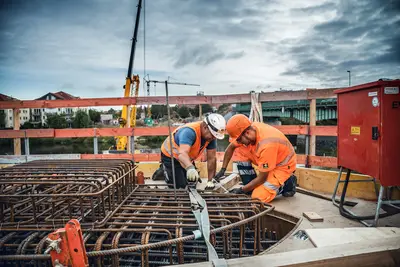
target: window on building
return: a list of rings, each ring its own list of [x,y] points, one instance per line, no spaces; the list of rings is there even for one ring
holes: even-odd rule
[[[9,117],[10,120],[12,120],[12,117]]]

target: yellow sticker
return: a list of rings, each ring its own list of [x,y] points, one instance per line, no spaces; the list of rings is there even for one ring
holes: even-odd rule
[[[356,126],[352,126],[351,129],[351,135],[360,135],[360,127]]]

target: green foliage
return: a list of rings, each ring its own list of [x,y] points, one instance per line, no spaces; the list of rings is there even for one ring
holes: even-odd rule
[[[101,113],[99,111],[92,109],[91,109],[90,108],[89,113],[90,120],[94,122],[95,123],[101,122],[100,121],[100,117]]]
[[[27,121],[23,124],[22,124],[20,128],[23,129],[29,129],[40,128],[34,125],[36,124],[33,124],[29,121]]]
[[[3,109],[2,111],[1,109],[0,114],[0,128],[5,128],[6,120],[6,115]]]
[[[208,104],[203,104],[201,105],[202,109],[202,113],[203,115],[207,113],[212,112],[213,110],[212,106]],[[195,105],[197,106],[193,109],[191,109],[191,114],[194,116],[198,117],[199,115],[199,105]]]
[[[91,122],[89,115],[84,111],[82,110],[78,110],[75,114],[72,123],[73,128],[87,128],[90,126]]]
[[[229,109],[230,104],[223,104],[219,106],[217,111],[219,114],[223,114],[227,112]]]
[[[47,118],[46,123],[48,128],[60,129],[69,127],[68,126],[68,123],[65,117],[65,115],[57,114],[47,114]]]
[[[182,118],[186,118],[190,116],[190,111],[188,107],[186,106],[180,106],[177,110],[178,115]]]
[[[152,105],[151,108],[152,117],[158,119],[164,117],[166,114],[167,116],[167,106],[165,105]]]

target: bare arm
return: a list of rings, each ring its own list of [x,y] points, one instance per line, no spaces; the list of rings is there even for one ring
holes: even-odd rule
[[[224,155],[222,167],[226,169],[231,159],[236,148],[233,144],[234,143],[230,143],[226,149],[224,153]]]
[[[253,189],[262,184],[265,182],[268,176],[268,172],[259,172],[259,175],[254,179],[242,188],[243,191],[246,192],[252,191]]]
[[[185,169],[190,166],[193,165],[191,160],[189,156],[189,153],[191,146],[190,146],[186,144],[183,144],[179,146],[179,152],[178,159],[181,164]]]
[[[216,149],[207,149],[207,161],[208,177],[208,181],[211,181],[214,176],[215,176],[216,170]]]

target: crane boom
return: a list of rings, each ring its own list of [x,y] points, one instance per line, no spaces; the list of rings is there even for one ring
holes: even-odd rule
[[[131,93],[132,85],[134,85],[134,94],[137,98],[139,91],[139,75],[132,75],[132,72],[136,49],[137,37],[139,26],[141,9],[142,5],[142,0],[138,0],[137,11],[135,23],[130,54],[129,63],[124,89],[124,97],[130,97]],[[136,104],[132,108],[129,120],[128,115],[129,106],[123,106],[121,114],[121,118],[119,118],[119,123],[121,128],[128,127],[135,127],[136,123]],[[116,146],[118,151],[125,150],[127,149],[128,139],[126,136],[119,136],[115,138],[117,142]]]

